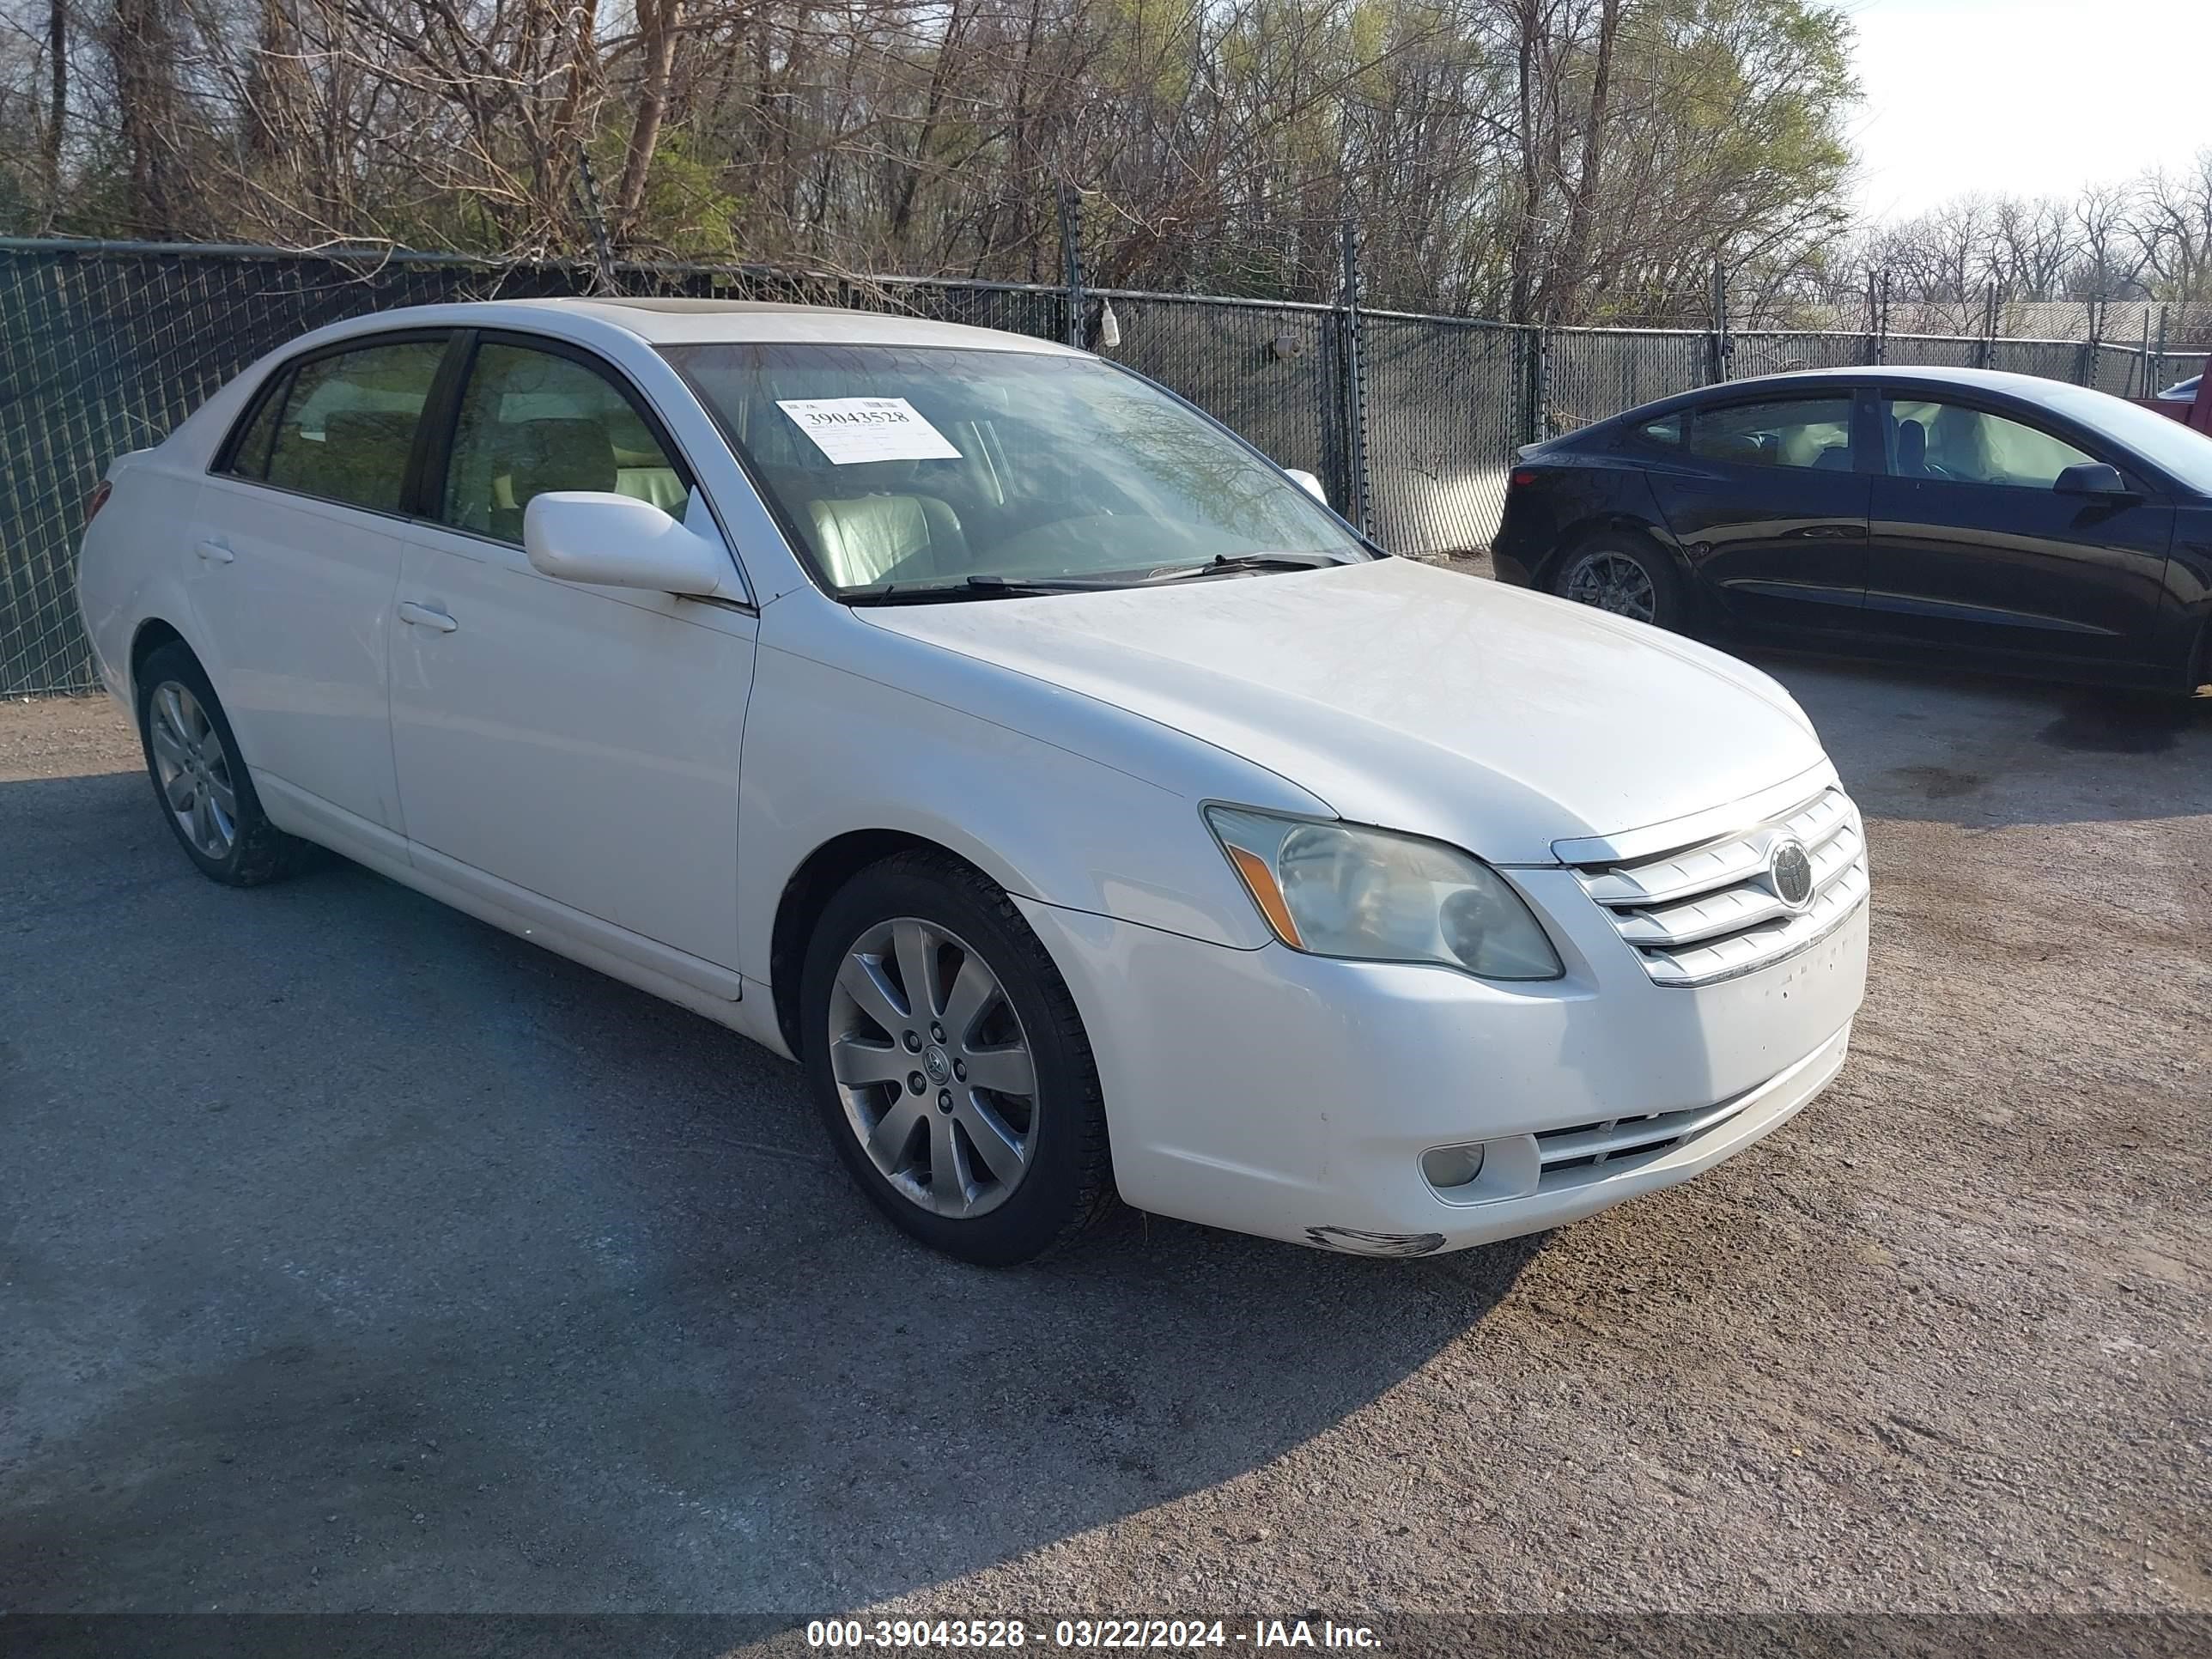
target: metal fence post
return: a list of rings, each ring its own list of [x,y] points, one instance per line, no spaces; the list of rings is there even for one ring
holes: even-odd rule
[[[1550,386],[1552,330],[1547,326],[1539,325],[1534,331],[1533,341],[1531,388],[1532,412],[1531,428],[1534,441],[1542,442],[1553,436]]]
[[[1513,439],[1515,448],[1540,441],[1537,358],[1539,355],[1537,335],[1540,331],[1527,325],[1512,325]]]
[[[1719,384],[1729,378],[1729,358],[1731,348],[1729,339],[1726,305],[1726,273],[1723,263],[1716,258],[1712,265],[1711,282],[1711,329],[1708,343],[1707,384]]]
[[[1364,534],[1369,527],[1370,489],[1365,455],[1365,398],[1361,353],[1360,307],[1362,297],[1358,223],[1347,217],[1341,226],[1341,337],[1343,356],[1348,519]]]
[[[1992,278],[1986,285],[1983,328],[1976,356],[1977,368],[1987,369],[1992,366],[1997,315],[1997,295],[1996,285]]]
[[[602,290],[611,294],[618,289],[611,245],[586,147],[579,140],[577,147],[578,175],[580,195],[593,240],[597,279]]]
[[[1063,342],[1079,349],[1084,346],[1084,276],[1080,249],[1081,206],[1079,193],[1064,179],[1058,183],[1059,223],[1063,252],[1063,272],[1066,311]]]

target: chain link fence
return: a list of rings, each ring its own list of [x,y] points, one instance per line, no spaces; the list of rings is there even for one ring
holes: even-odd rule
[[[1336,502],[1392,551],[1431,559],[1483,550],[1494,532],[1517,447],[1716,379],[1880,361],[2011,369],[2142,396],[2200,369],[2204,354],[2055,340],[1758,331],[1723,337],[1695,330],[1538,329],[1473,319],[1297,303],[905,277],[847,277],[734,267],[498,265],[436,254],[307,255],[237,248],[0,243],[0,695],[82,691],[95,684],[73,599],[73,563],[86,498],[115,454],[149,445],[258,356],[324,323],[407,305],[615,291],[627,295],[778,300],[894,311],[1096,346],[1205,408],[1284,464],[1315,471]],[[1111,307],[1119,341],[1104,343],[1104,307]]]

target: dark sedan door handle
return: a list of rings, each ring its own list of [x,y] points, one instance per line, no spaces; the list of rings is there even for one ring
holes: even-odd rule
[[[1863,536],[1866,532],[1864,526],[1844,525],[1818,525],[1808,526],[1800,533],[1805,539],[1835,539],[1855,538]]]

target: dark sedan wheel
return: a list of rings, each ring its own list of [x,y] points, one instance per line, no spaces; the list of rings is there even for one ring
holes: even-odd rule
[[[1583,544],[1565,556],[1554,569],[1551,587],[1556,595],[1617,615],[1664,628],[1676,628],[1681,613],[1675,574],[1660,552],[1624,538],[1607,538]]]

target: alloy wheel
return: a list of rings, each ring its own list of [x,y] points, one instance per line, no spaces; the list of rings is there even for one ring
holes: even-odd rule
[[[188,842],[206,858],[219,862],[229,856],[237,836],[237,802],[228,757],[219,733],[189,687],[172,679],[157,685],[149,702],[149,741],[162,797]]]
[[[1565,598],[1614,614],[1648,623],[1655,622],[1658,599],[1651,576],[1636,560],[1619,552],[1601,551],[1586,555],[1572,567],[1563,589]]]
[[[1038,1102],[1035,1066],[1026,1035],[999,978],[979,953],[945,927],[920,919],[900,916],[872,926],[848,947],[830,998],[828,1036],[830,1064],[849,1127],[875,1168],[908,1200],[935,1215],[958,1219],[985,1214],[1006,1200],[1028,1173],[1036,1150]]]

